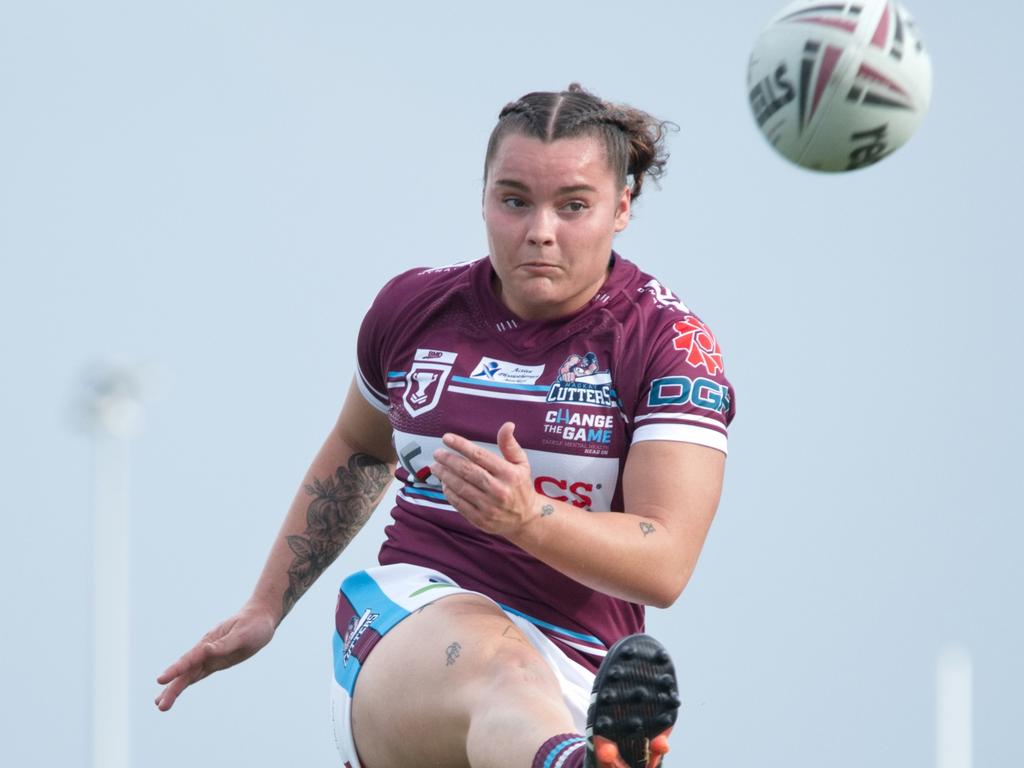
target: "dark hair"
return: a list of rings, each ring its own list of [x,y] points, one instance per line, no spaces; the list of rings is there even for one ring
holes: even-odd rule
[[[509,134],[520,134],[547,142],[586,135],[595,135],[603,141],[611,168],[624,184],[632,177],[632,198],[639,198],[644,179],[648,176],[656,180],[664,174],[669,155],[663,143],[667,130],[678,127],[671,122],[658,120],[647,113],[629,106],[604,101],[586,90],[579,83],[572,83],[567,90],[559,92],[532,92],[503,107],[489,139],[485,158],[484,177],[486,183],[488,167],[502,140]]]

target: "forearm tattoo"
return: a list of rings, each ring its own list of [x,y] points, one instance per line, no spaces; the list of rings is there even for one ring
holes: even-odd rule
[[[649,522],[643,521],[638,524],[643,534],[645,538],[650,534],[655,532],[655,526]]]
[[[295,556],[288,569],[289,585],[283,596],[283,616],[287,614],[298,600],[349,543],[368,518],[378,497],[391,479],[386,464],[366,454],[356,453],[349,457],[347,466],[339,467],[333,477],[329,476],[323,481],[315,478],[304,487],[305,493],[312,497],[306,513],[307,527],[303,534],[286,536],[287,544]]]

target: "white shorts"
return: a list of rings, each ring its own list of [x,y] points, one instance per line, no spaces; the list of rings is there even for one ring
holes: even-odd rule
[[[335,739],[345,768],[361,768],[355,747],[351,724],[352,697],[360,667],[381,637],[412,612],[441,598],[456,594],[481,594],[458,586],[452,579],[437,571],[414,565],[396,564],[356,572],[344,580],[341,586],[336,613],[336,630],[333,637],[334,671],[332,685],[332,716]],[[565,704],[572,716],[576,731],[583,734],[594,674],[578,663],[568,658],[554,643],[523,617],[504,611],[509,620],[519,628],[549,666],[559,683]]]

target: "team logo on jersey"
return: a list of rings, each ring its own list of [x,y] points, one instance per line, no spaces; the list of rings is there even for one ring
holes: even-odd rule
[[[583,355],[571,354],[560,367],[556,380],[551,387],[546,398],[547,402],[572,403],[583,405],[593,405],[607,407],[615,407],[615,398],[610,370],[600,371],[597,355],[591,351]]]
[[[673,346],[677,350],[686,352],[686,362],[695,367],[703,366],[711,376],[724,370],[723,359],[721,351],[717,341],[706,325],[694,316],[690,315],[682,320],[674,323],[673,328],[679,334],[673,341]]]
[[[436,407],[452,369],[457,353],[439,350],[419,349],[415,353],[413,365],[406,375],[406,384],[403,396],[403,404],[406,410],[411,416],[416,417],[432,410]]]
[[[534,385],[539,377],[543,374],[545,365],[529,366],[512,363],[487,357],[483,357],[475,368],[470,377],[485,382],[491,382],[524,385]]]
[[[657,280],[651,279],[643,286],[638,291],[642,293],[647,293],[652,296],[654,302],[660,309],[669,308],[677,310],[683,313],[689,313],[687,306],[670,290],[664,286]]]
[[[361,616],[352,616],[349,621],[343,640],[343,666],[347,666],[357,642],[380,615],[376,612],[366,609]]]

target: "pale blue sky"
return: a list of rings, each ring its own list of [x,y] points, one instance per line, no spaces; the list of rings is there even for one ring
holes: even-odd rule
[[[0,463],[5,533],[0,764],[24,766],[87,766],[90,752],[90,445],[73,427],[71,404],[89,364],[151,365],[158,377],[134,453],[132,673],[134,764],[148,768],[219,765],[335,767],[327,701],[334,592],[344,573],[373,561],[387,514],[383,509],[335,567],[303,599],[263,654],[188,691],[169,715],[155,712],[155,674],[246,598],[303,471],[335,416],[353,371],[354,331],[377,287],[398,270],[485,255],[479,200],[483,146],[499,107],[522,93],[580,81],[606,98],[630,102],[681,125],[663,189],[646,192],[617,247],[681,295],[717,332],[738,397],[725,495],[696,576],[676,607],[651,613],[649,625],[677,657],[685,705],[670,764],[711,768],[934,766],[934,663],[939,647],[954,641],[972,650],[975,667],[975,751],[977,768],[1024,764],[1020,695],[1024,685],[1021,542],[1021,325],[1015,304],[1022,284],[1019,238],[1023,69],[1015,59],[1024,6],[1007,0],[981,5],[925,0],[909,3],[934,59],[935,89],[931,112],[913,142],[879,166],[853,175],[820,176],[786,165],[761,140],[745,101],[746,58],[753,38],[782,3],[492,3],[51,2],[0,4]]]

